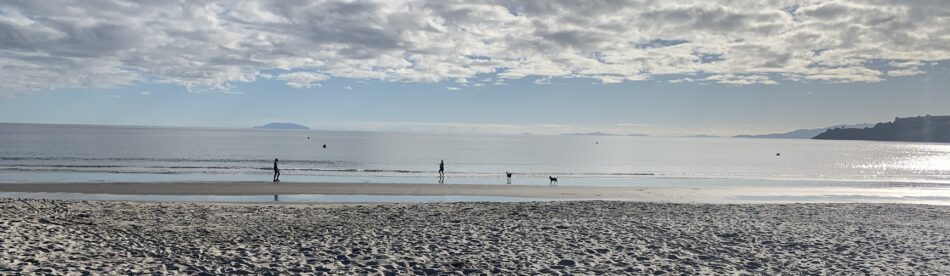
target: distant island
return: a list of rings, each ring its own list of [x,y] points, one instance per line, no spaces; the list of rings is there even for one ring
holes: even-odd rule
[[[682,136],[680,137],[693,138],[721,138],[721,136],[709,135],[705,135],[699,134],[701,135],[688,135]]]
[[[591,132],[587,133],[565,133],[560,135],[573,136],[621,136],[617,134],[606,133],[602,132]]]
[[[644,137],[649,135],[643,134],[627,134],[625,135],[608,133],[600,132],[591,132],[587,133],[565,133],[560,135],[573,136],[633,136]]]
[[[289,123],[268,123],[268,124],[261,126],[256,126],[253,128],[260,129],[272,129],[303,130],[309,130],[309,128],[305,126],[299,124]]]
[[[950,143],[950,116],[928,116],[923,116],[904,118],[897,118],[892,122],[879,123],[869,128],[836,128],[830,129],[814,137],[813,139],[840,140],[862,140],[885,141],[928,142],[935,142]]]
[[[824,132],[830,128],[842,127],[847,128],[861,128],[870,127],[874,124],[853,124],[851,125],[842,125],[823,128],[807,129],[801,129],[783,133],[778,133],[758,135],[742,135],[732,136],[735,138],[759,138],[782,139],[811,139],[820,134]]]

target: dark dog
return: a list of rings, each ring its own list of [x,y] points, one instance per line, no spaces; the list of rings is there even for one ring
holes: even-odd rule
[[[550,184],[551,185],[553,186],[558,184],[558,178],[553,177],[549,176]]]

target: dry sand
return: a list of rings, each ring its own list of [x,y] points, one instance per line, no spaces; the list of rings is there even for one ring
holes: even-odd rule
[[[724,205],[644,203],[605,201],[513,203],[439,203],[431,204],[295,205],[26,200],[0,198],[0,274],[32,273],[89,273],[286,274],[314,272],[318,274],[613,274],[873,274],[896,275],[923,274],[950,275],[950,207],[925,205],[861,204]]]

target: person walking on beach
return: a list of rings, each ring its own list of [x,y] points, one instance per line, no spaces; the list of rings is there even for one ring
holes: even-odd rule
[[[440,177],[444,177],[444,160],[440,160],[439,169],[439,175]]]
[[[278,160],[279,159],[275,158],[273,167],[274,173],[273,182],[279,182],[280,170],[279,172],[278,164]]]

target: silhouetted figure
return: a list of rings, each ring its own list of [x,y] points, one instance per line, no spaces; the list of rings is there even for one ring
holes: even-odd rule
[[[511,181],[512,173],[506,171],[507,180],[507,184],[511,184]]]
[[[326,144],[323,144],[322,148],[326,149],[327,148]]]
[[[278,195],[275,194],[274,196],[274,200],[275,202],[280,201],[278,199]]]
[[[444,177],[444,160],[440,160],[439,169],[439,173],[440,177]]]
[[[549,176],[550,183],[549,184],[549,185],[554,186],[558,184],[558,178],[553,177]]]
[[[279,182],[280,171],[278,167],[278,160],[279,159],[275,158],[273,167],[274,173],[273,182]]]

